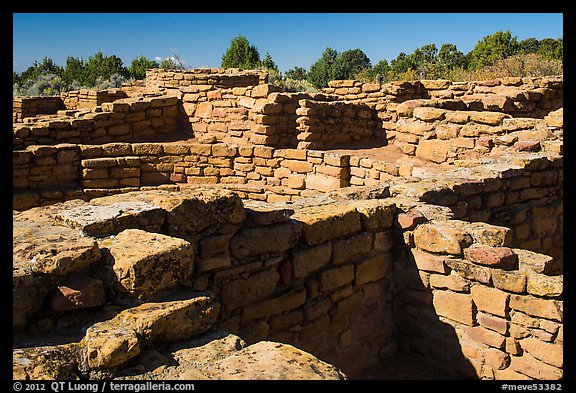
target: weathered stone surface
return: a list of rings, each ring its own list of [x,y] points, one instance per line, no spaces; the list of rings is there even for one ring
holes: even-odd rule
[[[516,269],[518,264],[518,256],[510,248],[504,247],[475,246],[464,249],[464,257],[468,260],[479,265],[488,266],[492,268],[497,268],[511,270]]]
[[[102,241],[102,246],[107,247],[113,260],[113,269],[117,277],[119,288],[124,291],[136,296],[144,297],[165,289],[171,288],[192,276],[194,259],[195,255],[192,244],[185,240],[155,233],[151,233],[137,229],[126,229],[113,238]]]
[[[557,301],[550,299],[543,299],[527,295],[510,295],[510,301],[509,305],[511,309],[520,311],[532,316],[545,318],[557,321],[562,321],[563,319],[562,311]]]
[[[466,325],[473,326],[475,321],[474,316],[474,312],[472,298],[470,295],[448,291],[437,290],[433,290],[433,303],[435,311],[439,315]]]
[[[278,314],[288,310],[294,309],[302,305],[306,300],[306,289],[303,287],[296,287],[276,297],[259,302],[244,309],[242,318],[243,322],[263,317],[265,316]]]
[[[518,259],[519,269],[528,272],[533,271],[537,273],[542,273],[546,274],[550,272],[554,266],[554,258],[550,256],[542,254],[527,250],[514,248],[512,250],[518,255]]]
[[[454,259],[447,259],[446,264],[452,269],[458,272],[468,279],[481,282],[482,283],[487,284],[491,283],[492,269],[485,267],[473,264],[464,260]]]
[[[391,270],[392,262],[390,256],[382,253],[371,256],[365,258],[356,264],[355,281],[356,286],[362,285],[366,283],[379,280],[387,277]]]
[[[347,377],[335,367],[324,362],[313,356],[290,345],[267,341],[263,341],[244,348],[221,360],[213,363],[209,369],[204,369],[203,373],[220,379],[265,380],[290,380],[294,379],[309,380],[343,380]]]
[[[490,288],[483,285],[475,285],[471,287],[471,292],[474,303],[479,310],[503,317],[508,317],[508,306],[509,294],[494,288]]]
[[[476,342],[485,344],[491,347],[499,349],[503,349],[505,346],[505,336],[502,335],[494,331],[486,329],[480,326],[465,326],[463,330],[469,339]]]
[[[49,346],[42,346],[19,349],[14,349],[12,358],[13,366],[13,379],[18,380],[74,380],[78,379],[76,372],[78,365],[77,353],[78,351],[78,343],[74,343]]]
[[[510,292],[517,293],[522,293],[526,290],[527,278],[526,273],[522,271],[510,271],[510,272],[499,270],[493,270],[492,273],[492,282],[496,288]]]
[[[113,320],[96,323],[88,328],[82,344],[85,352],[84,362],[89,369],[111,368],[119,365],[136,356],[140,353],[140,346],[136,331],[125,325],[118,319],[111,319]]]
[[[560,297],[563,293],[563,276],[550,276],[542,274],[532,273],[528,276],[527,291],[532,295],[546,297]]]
[[[354,279],[354,265],[345,265],[342,266],[323,271],[319,277],[320,291],[330,291],[337,288],[342,286],[350,282]]]
[[[470,235],[462,230],[433,223],[427,223],[419,226],[414,232],[414,242],[417,247],[427,251],[438,253],[446,253],[456,255],[462,254],[463,249],[471,245],[472,243],[472,239]]]
[[[61,212],[55,216],[55,224],[66,226],[72,228],[79,229],[85,234],[89,236],[105,236],[114,235],[127,228],[140,229],[153,232],[158,232],[164,222],[165,212],[160,207],[144,202],[119,202],[110,205],[102,206],[87,205],[64,211]]]
[[[229,309],[232,309],[251,304],[260,300],[271,294],[274,290],[279,280],[280,276],[275,268],[272,268],[252,275],[245,279],[240,279],[229,282],[222,288],[221,297],[223,305]]]
[[[230,241],[230,250],[233,256],[240,259],[253,255],[269,253],[281,253],[295,246],[299,241],[302,229],[300,224],[294,221],[283,224],[272,225],[255,228],[248,228],[240,230]]]
[[[444,261],[448,258],[445,256],[436,255],[413,248],[410,251],[415,264],[418,269],[430,272],[435,272],[444,274],[448,272],[448,268]]]
[[[444,116],[447,110],[443,109],[430,107],[416,107],[413,111],[413,115],[414,117],[424,121],[436,121],[444,119]]]
[[[533,337],[530,337],[519,340],[520,345],[524,351],[526,351],[535,358],[545,363],[559,368],[563,368],[563,347],[555,344],[547,343]]]
[[[420,158],[424,160],[431,161],[437,163],[441,163],[446,161],[448,153],[449,145],[447,141],[439,140],[433,139],[435,140],[421,140],[416,149],[416,157]]]
[[[213,232],[228,224],[238,224],[245,220],[245,212],[241,200],[238,195],[228,190],[216,189],[196,188],[183,191],[171,191],[157,190],[133,192],[93,199],[89,203],[96,205],[108,205],[118,202],[139,201],[158,206],[166,211],[165,222],[166,234],[178,236],[194,235],[200,232]]]
[[[385,199],[370,199],[368,200],[354,202],[354,205],[359,213],[362,226],[363,229],[372,231],[391,228],[396,208],[395,204]]]
[[[372,233],[364,233],[364,232],[342,240],[336,241],[333,242],[332,256],[331,260],[333,264],[340,264],[351,261],[356,257],[366,253],[370,251],[372,247]]]
[[[471,235],[475,242],[487,246],[500,247],[509,246],[512,240],[512,230],[506,227],[493,225],[485,223],[476,222],[470,223],[465,227],[467,232]]]
[[[328,192],[336,190],[347,185],[344,179],[337,177],[329,176],[322,174],[307,173],[305,180],[306,189],[316,190],[324,192]]]
[[[295,278],[307,277],[311,273],[319,269],[329,263],[332,255],[332,242],[327,242],[312,248],[299,250],[295,250],[292,255],[293,274]]]
[[[312,245],[320,244],[328,240],[351,234],[361,229],[360,215],[354,206],[330,205],[311,207],[298,210],[291,218],[303,224],[303,238],[307,244]]]
[[[562,370],[552,366],[550,366],[538,360],[529,354],[525,354],[520,357],[511,357],[511,361],[510,368],[517,372],[537,380],[556,380],[561,379],[563,374]]]
[[[546,125],[550,127],[558,127],[562,128],[563,126],[563,108],[551,112],[546,116],[544,118]]]
[[[212,327],[218,316],[220,304],[206,293],[172,293],[168,299],[173,298],[178,300],[166,300],[146,303],[142,305],[122,311],[114,317],[125,326],[130,327],[142,338],[148,341],[176,341],[188,338],[205,332]]]
[[[455,274],[444,275],[442,274],[431,274],[429,278],[429,283],[431,287],[435,288],[444,289],[448,289],[452,291],[459,292],[468,292],[470,287],[469,282],[460,276],[461,275]]]
[[[77,275],[66,280],[63,285],[57,287],[58,289],[51,299],[50,303],[52,311],[67,311],[98,306],[104,304],[106,300],[106,296],[103,283],[101,280],[84,275]]]

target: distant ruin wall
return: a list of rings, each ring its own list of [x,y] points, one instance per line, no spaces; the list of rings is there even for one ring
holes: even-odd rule
[[[146,87],[151,90],[166,89],[177,89],[188,86],[195,85],[206,85],[217,86],[221,88],[228,88],[254,86],[267,83],[268,79],[268,73],[263,71],[242,71],[236,68],[199,68],[190,70],[177,70],[151,69],[146,71]]]
[[[64,143],[106,143],[116,141],[129,141],[144,138],[149,138],[176,132],[177,128],[178,98],[174,97],[158,96],[154,97],[140,97],[120,99],[113,102],[105,103],[93,110],[75,111],[53,117],[28,118],[21,124],[15,124],[13,130],[13,148],[17,150],[32,145],[40,145]]]

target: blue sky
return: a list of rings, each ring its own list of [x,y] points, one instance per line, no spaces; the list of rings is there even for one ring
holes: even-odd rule
[[[63,67],[68,56],[82,57],[86,60],[100,49],[105,55],[117,55],[122,59],[125,66],[129,66],[132,59],[143,55],[150,59],[170,57],[174,49],[189,67],[219,67],[222,55],[234,37],[242,33],[257,47],[262,58],[268,51],[282,72],[297,66],[307,69],[320,57],[325,48],[330,47],[339,51],[360,48],[376,64],[380,59],[392,60],[401,52],[410,53],[425,44],[435,44],[438,50],[443,43],[454,43],[463,54],[469,52],[480,39],[499,30],[508,30],[520,40],[530,37],[538,38],[563,38],[563,15],[559,13],[370,13],[274,13],[270,14],[258,13],[124,13],[120,14],[108,13],[14,13],[13,18],[13,71],[20,72],[47,56]]]

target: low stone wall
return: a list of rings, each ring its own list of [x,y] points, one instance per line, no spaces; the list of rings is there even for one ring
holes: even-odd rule
[[[65,105],[66,109],[76,110],[77,109],[91,109],[104,103],[110,102],[129,97],[124,90],[120,88],[114,88],[116,89],[100,90],[84,89],[66,92],[61,94],[61,98]]]
[[[254,86],[267,83],[268,77],[268,73],[264,71],[257,71],[251,70],[245,71],[235,68],[199,68],[190,70],[178,70],[150,69],[146,71],[146,85],[147,89],[176,89],[193,85],[205,85],[218,86],[222,88],[228,88]]]
[[[345,80],[331,81],[328,88],[323,89],[324,93],[335,94],[343,99],[377,104],[390,103],[400,103],[407,100],[429,98],[445,100],[456,99],[465,103],[469,110],[480,111],[484,110],[504,112],[515,117],[523,117],[542,118],[551,111],[559,109],[563,106],[563,80],[561,76],[549,76],[547,77],[511,77],[485,81],[455,82],[447,80],[429,80],[394,82],[384,84],[364,83],[353,80]],[[394,105],[382,106],[376,110],[393,111]]]
[[[397,106],[396,111],[399,116],[396,123],[385,123],[386,134],[394,138],[394,145],[398,146],[405,154],[412,155],[425,160],[440,163],[446,162],[451,163],[458,159],[477,158],[510,150],[517,151],[545,151],[561,153],[563,133],[563,109],[552,112],[543,119],[525,118],[514,118],[502,112],[453,110],[431,106],[418,106],[423,105],[442,105],[442,103],[431,101],[407,101]]]
[[[33,117],[39,114],[55,114],[60,110],[67,109],[60,97],[13,97],[13,123],[19,123],[23,122],[24,118]]]
[[[376,112],[367,105],[351,103],[341,101],[325,102],[304,99],[299,101],[300,106],[296,112],[300,117],[296,118],[298,134],[297,138],[299,142],[297,148],[302,149],[319,149],[361,143],[372,143],[380,137],[374,134],[377,128]]]
[[[394,297],[398,314],[399,350],[410,354],[423,363],[422,367],[441,369],[444,373],[484,379],[515,380],[531,379],[556,380],[562,378],[563,358],[563,276],[550,275],[552,258],[545,255],[510,247],[510,230],[504,227],[492,226],[483,223],[452,220],[442,211],[431,211],[428,205],[414,205],[403,203],[395,222],[399,230],[396,234],[395,281],[398,285]]]
[[[176,97],[158,96],[152,97],[139,97],[120,99],[113,102],[103,104],[90,110],[70,111],[63,111],[59,115],[28,118],[21,124],[15,124],[13,128],[13,149],[18,150],[33,145],[40,145],[64,143],[93,143],[97,144],[118,141],[129,141],[177,132],[178,99]]]

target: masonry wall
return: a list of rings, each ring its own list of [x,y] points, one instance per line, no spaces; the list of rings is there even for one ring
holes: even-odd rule
[[[364,102],[383,103],[388,102],[393,104],[415,99],[429,99],[450,100],[454,99],[462,102],[468,110],[480,111],[484,110],[504,112],[514,117],[523,117],[542,118],[551,111],[559,109],[563,106],[563,81],[561,77],[551,76],[549,77],[511,77],[485,81],[454,82],[447,80],[427,80],[385,83],[380,85],[351,80],[329,82],[329,87],[324,89],[324,93],[335,94],[347,100],[360,100]],[[395,105],[390,105],[377,110],[384,110],[393,111]]]
[[[414,355],[424,366],[457,376],[471,378],[521,380],[526,379],[555,380],[562,378],[563,358],[563,276],[551,274],[552,257],[511,247],[510,229],[477,222],[468,222],[450,219],[440,211],[430,212],[430,206],[419,206],[408,203],[400,207],[396,222],[396,255],[394,259],[396,291],[394,296],[399,325],[399,350]]]
[[[39,114],[55,114],[60,110],[67,109],[60,97],[13,97],[13,123],[21,123],[25,117],[26,118],[35,116]]]
[[[114,89],[102,90],[80,89],[82,90],[69,91],[61,94],[61,98],[63,101],[66,108],[71,110],[82,109],[91,109],[104,103],[110,102],[129,97],[121,88],[116,88]]]
[[[252,70],[244,71],[234,68],[200,68],[189,70],[177,70],[151,69],[146,71],[146,87],[149,89],[177,89],[188,86],[195,85],[208,85],[217,86],[225,88],[255,86],[267,83],[268,77],[268,73],[263,71],[254,71]]]
[[[23,124],[15,124],[13,130],[13,150],[19,150],[28,146],[64,143],[94,143],[98,144],[116,141],[130,141],[145,138],[151,138],[177,132],[177,125],[178,101],[177,97],[157,96],[151,97],[137,97],[117,100],[113,102],[103,104],[90,110],[70,111],[54,116],[26,118]]]

